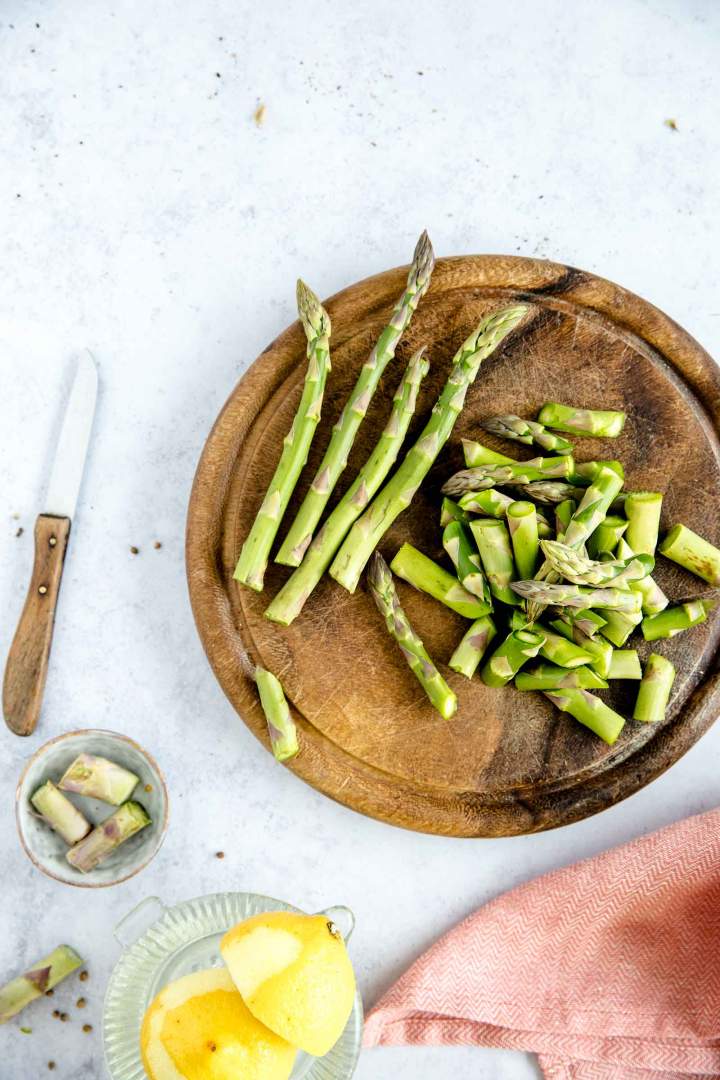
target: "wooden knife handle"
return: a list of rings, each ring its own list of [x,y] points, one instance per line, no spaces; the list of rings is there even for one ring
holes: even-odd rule
[[[41,514],[36,521],[34,533],[35,545],[34,565],[28,594],[8,656],[3,683],[3,707],[6,724],[17,735],[26,736],[31,735],[37,724],[45,686],[57,603],[71,522],[69,518]]]

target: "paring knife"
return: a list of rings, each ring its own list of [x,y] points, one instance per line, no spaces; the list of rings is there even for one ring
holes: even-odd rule
[[[46,509],[37,518],[34,531],[35,555],[29,591],[7,659],[3,687],[3,710],[7,726],[17,735],[26,736],[33,732],[38,721],[46,679],[55,615],[67,544],[81,482],[94,414],[97,394],[97,371],[90,353],[86,351],[80,355],[61,431],[46,498]]]

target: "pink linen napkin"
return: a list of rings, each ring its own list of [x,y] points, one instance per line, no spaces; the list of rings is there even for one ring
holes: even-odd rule
[[[479,1045],[536,1052],[547,1080],[703,1080],[720,1077],[720,809],[682,821],[655,833],[512,890],[471,915],[421,956],[372,1010],[366,1022],[364,1045]]]

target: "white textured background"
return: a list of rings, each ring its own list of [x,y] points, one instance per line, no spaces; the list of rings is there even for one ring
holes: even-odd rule
[[[23,1037],[15,1021],[0,1031],[0,1080],[35,1080],[55,1058],[58,1076],[97,1080],[104,1075],[99,1034],[102,990],[116,956],[111,927],[140,898],[155,892],[170,901],[220,889],[249,889],[284,897],[308,909],[345,901],[359,916],[352,952],[368,1004],[433,939],[483,901],[526,879],[718,802],[720,728],[650,788],[598,817],[558,832],[508,841],[453,841],[400,832],[336,806],[275,765],[234,715],[211,675],[193,627],[183,572],[184,517],[194,468],[209,426],[243,368],[293,317],[294,281],[299,272],[324,296],[365,275],[408,261],[418,231],[427,225],[438,253],[517,252],[563,260],[614,279],[661,306],[717,354],[720,312],[716,283],[720,6],[713,0],[610,0],[602,5],[551,0],[395,4],[378,0],[239,3],[234,0],[5,0],[0,8],[0,604],[0,654],[7,650],[29,576],[32,524],[42,497],[72,351],[87,344],[99,361],[102,384],[96,431],[68,559],[41,729],[29,742],[0,734],[0,854],[2,909],[0,977],[66,939],[87,956],[90,1037],[79,1032],[81,1013],[60,1026],[43,1002],[22,1015],[34,1034]],[[115,890],[79,893],[45,879],[27,862],[16,841],[12,807],[15,780],[26,756],[51,735],[82,725],[115,728],[137,738],[157,754],[170,782],[173,822],[165,847],[149,871]],[[519,1080],[537,1075],[529,1058],[466,1049],[373,1051],[360,1061],[360,1080]],[[268,106],[262,129],[251,118],[259,100]],[[77,986],[55,995],[61,1003],[75,1000]]]

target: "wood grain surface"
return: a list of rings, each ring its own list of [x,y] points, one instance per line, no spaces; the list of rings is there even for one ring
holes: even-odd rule
[[[40,713],[46,680],[55,619],[55,615],[71,522],[69,518],[41,514],[36,520],[34,532],[34,562],[27,597],[7,659],[3,687],[3,709],[7,727],[17,735],[28,736],[35,730]]]
[[[268,746],[263,716],[251,676],[253,664],[262,664],[282,679],[300,733],[301,753],[289,766],[304,780],[350,807],[394,824],[423,831],[459,836],[506,836],[557,827],[597,812],[641,788],[677,760],[713,722],[718,710],[718,651],[720,612],[713,613],[706,624],[655,648],[672,658],[679,672],[667,717],[662,726],[628,722],[619,742],[611,749],[538,695],[491,689],[450,672],[445,665],[468,622],[401,582],[398,587],[407,612],[460,699],[457,717],[446,723],[433,710],[392,642],[363,584],[353,597],[325,578],[292,627],[282,628],[264,620],[263,611],[290,571],[272,564],[262,595],[243,588],[231,579],[237,556],[265,491],[299,399],[304,375],[304,337],[296,323],[269,346],[236,386],[208,438],[195,478],[188,518],[187,567],[192,604],[200,636],[221,686],[249,728]],[[626,466],[626,488],[665,491],[663,527],[681,520],[715,543],[720,543],[720,379],[713,361],[688,334],[661,312],[628,291],[591,274],[544,261],[502,255],[439,259],[432,281],[361,428],[333,506],[378,437],[405,362],[420,344],[426,344],[431,364],[409,439],[422,425],[447,376],[453,352],[486,312],[518,299],[531,302],[531,314],[482,369],[451,439],[413,503],[386,535],[380,548],[389,560],[405,539],[444,563],[438,517],[440,484],[462,464],[460,438],[473,437],[519,457],[533,451],[485,436],[478,423],[490,415],[513,412],[532,418],[546,399],[591,407],[624,409],[629,416],[619,440],[576,440],[576,460],[617,456]],[[407,269],[401,267],[353,285],[327,302],[333,325],[332,362],[321,424],[285,521],[288,527],[326,446],[331,427],[402,287]],[[709,593],[705,584],[660,558],[656,578],[673,599]],[[603,697],[629,716],[637,683],[616,683]]]

